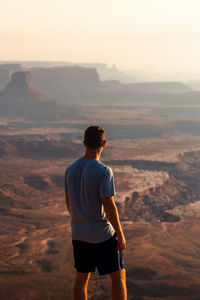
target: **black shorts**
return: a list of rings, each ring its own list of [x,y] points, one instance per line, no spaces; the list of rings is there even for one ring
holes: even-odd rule
[[[118,243],[116,234],[108,240],[104,242],[98,243],[95,244],[77,240],[72,240],[74,256],[76,270],[81,273],[85,273],[94,272],[97,267],[99,275],[104,275],[109,274],[113,272],[118,271],[124,268],[123,253],[117,250]]]

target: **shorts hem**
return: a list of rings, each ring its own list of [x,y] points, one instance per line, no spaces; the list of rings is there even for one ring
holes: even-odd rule
[[[103,276],[111,274],[115,272],[120,271],[123,269],[125,269],[125,266],[119,269],[115,269],[110,271],[101,272],[98,272],[99,276]]]
[[[81,270],[78,270],[75,268],[78,273],[91,273],[95,272],[95,270],[89,271],[90,270],[85,271]]]

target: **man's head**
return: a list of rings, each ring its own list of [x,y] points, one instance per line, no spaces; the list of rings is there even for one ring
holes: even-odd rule
[[[105,140],[105,135],[104,128],[100,126],[90,126],[85,130],[84,141],[85,146],[91,149],[98,149],[105,146],[106,141]]]

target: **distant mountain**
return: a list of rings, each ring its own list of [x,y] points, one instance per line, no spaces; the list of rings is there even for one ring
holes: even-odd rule
[[[125,84],[117,80],[109,80],[101,81],[95,68],[85,68],[76,66],[78,67],[64,67],[42,68],[32,68],[31,70],[33,86],[42,91],[50,98],[52,98],[62,102],[67,102],[71,103],[75,102],[98,103],[112,102],[121,101],[122,99],[125,101],[138,101],[138,98],[145,98],[147,102],[150,94],[157,94],[156,98],[159,98],[158,94],[164,93],[169,94],[175,94],[176,99],[176,94],[180,93],[191,92],[192,88],[180,82],[169,82],[133,83]]]
[[[191,87],[181,82],[161,82],[127,83],[123,83],[118,80],[101,80],[95,68],[88,68],[76,66],[77,67],[63,67],[41,68],[32,68],[31,70],[33,86],[42,91],[50,98],[52,98],[62,102],[67,102],[71,103],[75,102],[98,103],[105,102],[114,102],[123,100],[126,101],[137,101],[141,98],[147,99],[144,101],[149,101],[149,95],[152,95],[156,94],[156,98],[159,98],[159,94],[172,94],[171,98],[176,99],[176,94],[180,94],[187,93],[192,91]]]
[[[61,118],[73,118],[75,115],[70,115],[71,111],[65,106],[58,104],[54,101],[49,101],[45,95],[32,87],[31,78],[31,73],[28,71],[18,71],[12,74],[11,80],[0,94],[0,117],[11,118],[22,118],[34,120],[57,120]]]
[[[189,81],[188,81],[185,83],[192,87],[193,90],[200,91],[200,80],[191,80]]]
[[[76,66],[75,67],[63,66],[65,67],[41,68],[32,68],[31,70],[33,86],[43,92],[47,95],[49,99],[55,99],[59,101],[68,102],[72,102],[79,99],[86,99],[88,94],[96,92],[99,88],[101,84],[97,71],[93,68],[84,68]]]
[[[124,72],[120,70],[114,65],[113,65],[109,68],[106,64],[100,63],[80,63],[76,65],[78,65],[82,67],[91,68],[91,67],[96,69],[102,81],[107,80],[115,80],[119,81],[123,83],[128,83],[135,82],[136,80],[136,78],[131,76]]]
[[[104,63],[80,63],[82,62],[76,63],[73,62],[59,61],[18,61],[16,62],[19,63],[23,65],[24,67],[29,68],[47,68],[68,66],[72,67],[77,66],[89,69],[96,69],[100,78],[100,80],[118,80],[124,83],[136,82],[135,77],[128,75],[127,73],[120,70],[114,65],[113,64],[110,68]],[[10,63],[17,63],[14,61],[10,61]]]
[[[21,69],[21,65],[19,64],[0,64],[0,91],[1,91],[5,88],[6,84],[10,81],[10,77],[12,73]]]
[[[42,100],[46,100],[45,96],[41,93],[32,87],[31,78],[31,73],[28,71],[18,71],[14,73],[13,73],[11,77],[11,81],[7,84],[5,88],[1,93],[1,98],[8,103],[14,98],[15,98],[17,102],[19,99],[33,100],[37,100],[41,101]]]
[[[182,103],[187,104],[199,104],[199,93],[194,93],[190,86],[189,86],[180,82],[154,82],[132,83],[123,83],[118,80],[100,80],[99,74],[95,68],[89,68],[77,66],[59,66],[57,67],[49,67],[33,68],[29,70],[32,78],[33,87],[46,95],[51,100],[69,104],[73,104],[82,103],[86,104],[97,103],[103,103],[130,102],[158,102],[166,104],[178,104]],[[7,74],[5,74],[6,66],[5,64],[3,74],[0,67],[0,78],[2,73],[4,76],[3,82],[9,79],[9,74],[14,65],[7,67]],[[36,98],[39,96],[35,94],[29,83],[29,88]],[[8,86],[6,89],[6,93],[8,93]],[[20,64],[18,67],[24,68]]]
[[[131,89],[133,92],[140,93],[182,93],[189,92],[193,89],[190,86],[180,82],[172,81],[173,82],[167,81],[169,82],[144,82],[139,83],[127,84],[126,87],[127,88]]]

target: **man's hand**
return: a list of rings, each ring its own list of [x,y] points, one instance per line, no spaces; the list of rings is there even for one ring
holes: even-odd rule
[[[116,248],[120,251],[125,249],[126,247],[126,242],[125,238],[123,234],[118,234],[120,235],[117,235],[118,244],[118,248]]]

